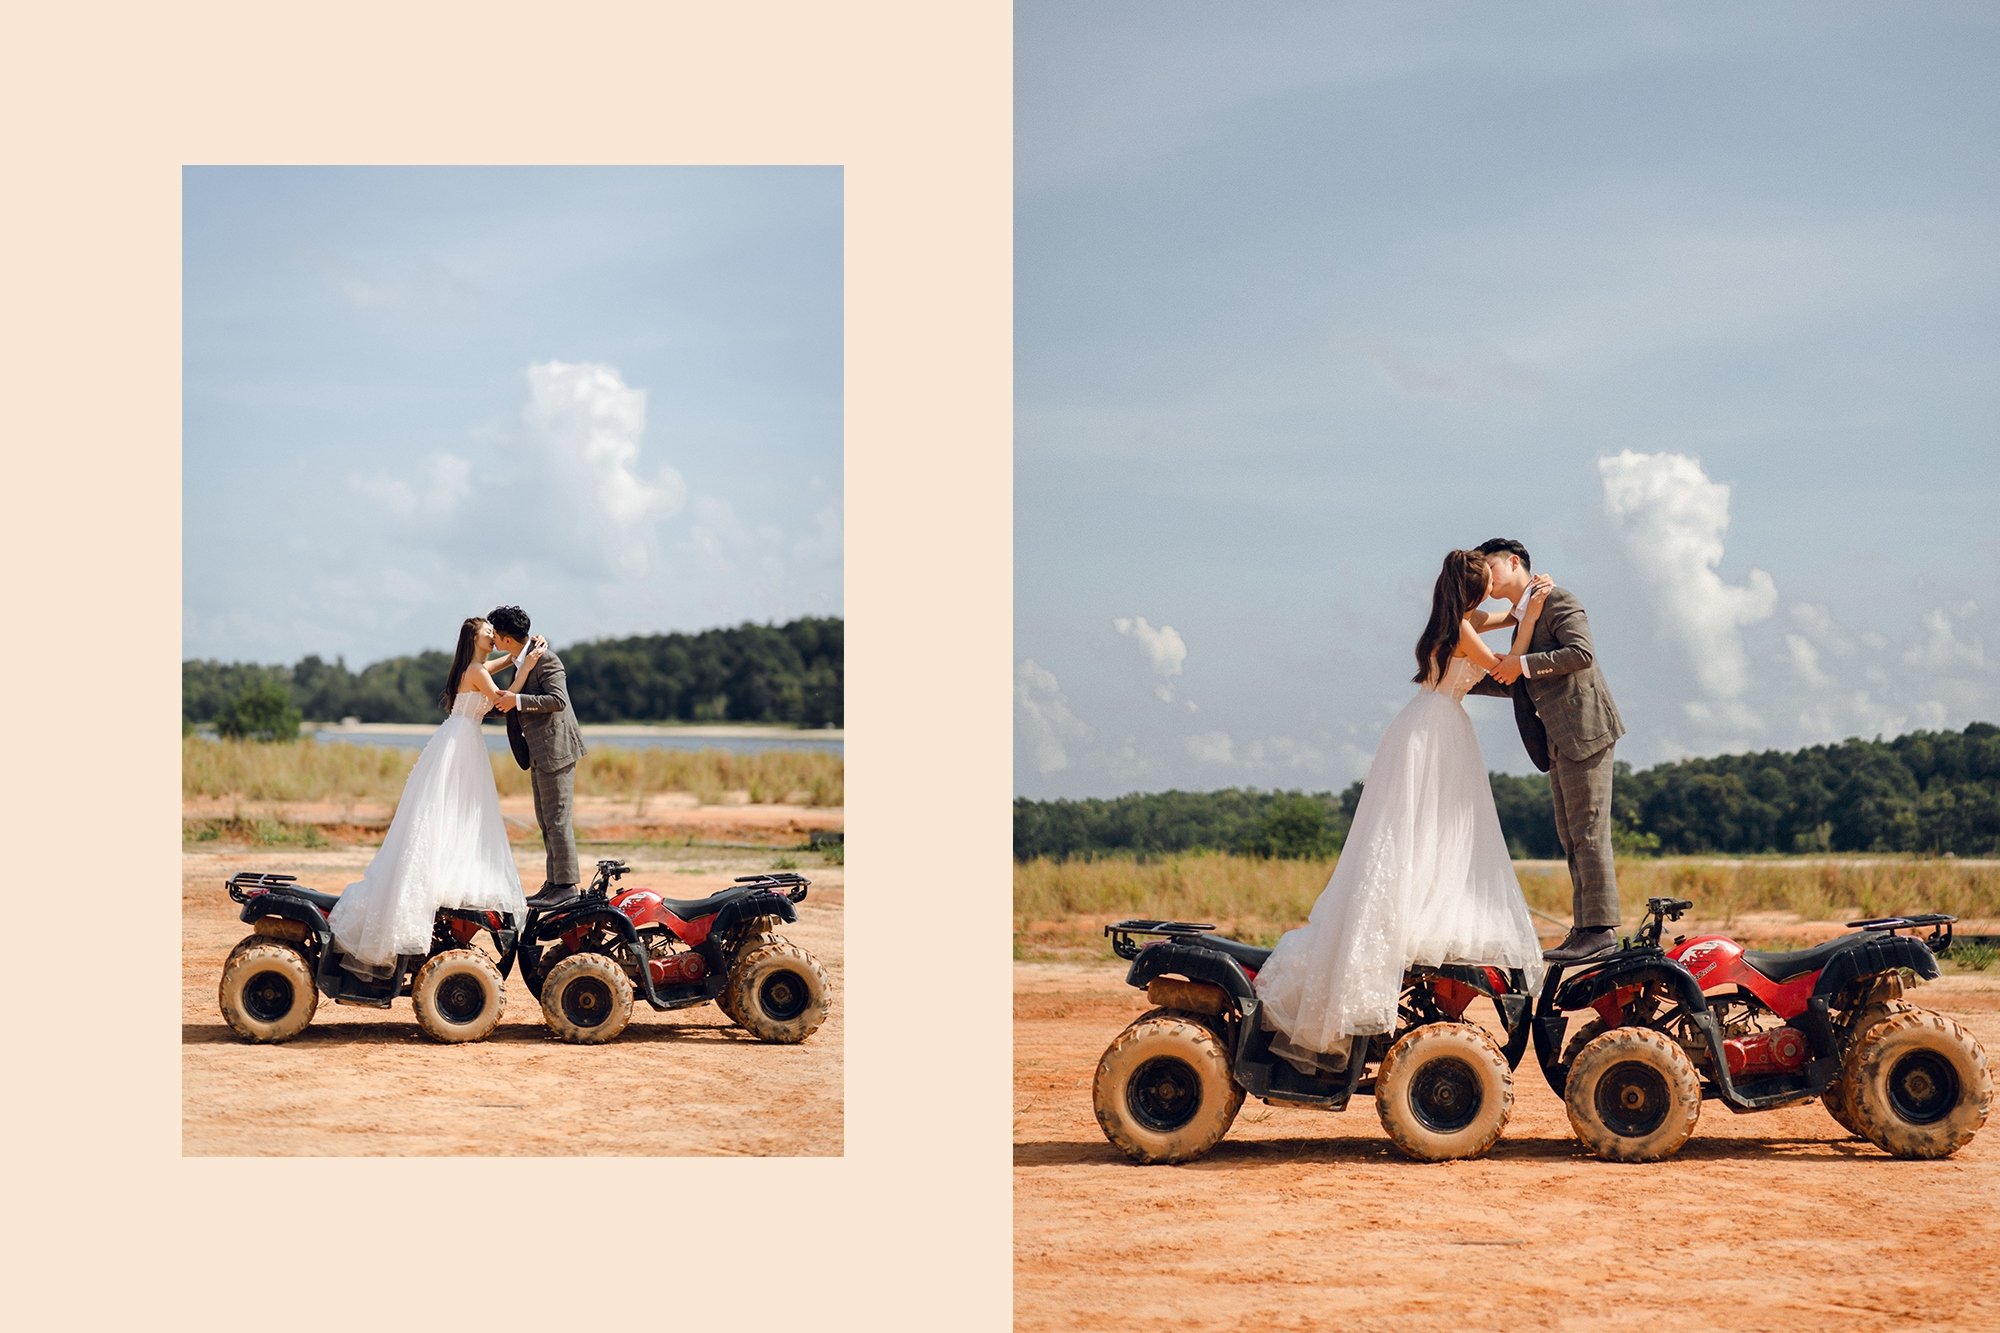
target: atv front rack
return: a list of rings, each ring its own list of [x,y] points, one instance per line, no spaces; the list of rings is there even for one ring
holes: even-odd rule
[[[1215,931],[1215,924],[1165,920],[1129,919],[1104,926],[1104,934],[1111,939],[1114,953],[1127,960],[1135,960],[1142,947],[1136,936],[1156,936],[1181,939]]]
[[[1867,919],[1845,923],[1850,928],[1894,933],[1904,929],[1919,929],[1930,926],[1930,934],[1922,940],[1933,954],[1941,953],[1950,947],[1952,939],[1952,925],[1957,918],[1944,914],[1930,913],[1904,916]]]
[[[296,885],[296,875],[244,871],[231,876],[226,885],[229,897],[239,903],[244,903],[254,894],[284,889]]]

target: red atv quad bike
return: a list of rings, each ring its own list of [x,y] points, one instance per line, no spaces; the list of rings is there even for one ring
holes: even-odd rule
[[[518,946],[522,976],[541,1003],[547,1027],[564,1041],[589,1045],[613,1040],[630,1022],[636,992],[658,1011],[715,1003],[732,1021],[763,1042],[799,1043],[819,1028],[831,1010],[826,974],[810,953],[773,932],[777,923],[797,920],[794,904],[805,898],[810,881],[792,872],[739,877],[731,887],[699,900],[674,900],[642,887],[613,892],[614,882],[630,871],[623,861],[599,860],[591,886],[581,896],[546,911],[531,909]]]
[[[433,1039],[451,1044],[477,1041],[492,1033],[504,1009],[504,978],[514,956],[519,922],[499,912],[450,909],[438,911],[427,953],[399,956],[390,975],[378,978],[360,977],[345,968],[327,918],[339,896],[307,888],[290,875],[241,871],[226,882],[230,898],[243,905],[241,916],[253,932],[234,947],[224,963],[218,994],[220,1012],[235,1033],[257,1043],[281,1042],[296,1036],[310,1024],[320,999],[386,1009],[400,996],[410,996],[420,1028]],[[483,933],[498,959],[475,946]]]
[[[1653,1161],[1672,1155],[1691,1135],[1705,1098],[1742,1113],[1821,1099],[1838,1123],[1898,1158],[1948,1157],[1972,1138],[1987,1118],[1992,1092],[1987,1060],[1979,1043],[1952,1020],[1905,1001],[1904,978],[1935,979],[1940,973],[1934,956],[1950,946],[1952,916],[1928,914],[1850,922],[1851,933],[1806,950],[1755,952],[1722,935],[1681,936],[1662,948],[1663,925],[1693,905],[1685,899],[1649,899],[1649,920],[1618,952],[1550,973],[1533,1021],[1537,1053],[1551,1086],[1563,1097],[1577,1138],[1599,1156],[1616,1161]],[[1564,1045],[1568,1013],[1595,1013]],[[1898,934],[1909,929],[1929,929],[1922,940]]]

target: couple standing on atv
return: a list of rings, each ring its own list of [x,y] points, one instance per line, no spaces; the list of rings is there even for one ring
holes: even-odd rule
[[[401,957],[426,953],[440,909],[495,910],[521,922],[530,905],[546,909],[574,898],[579,875],[571,816],[575,765],[585,752],[567,691],[564,667],[520,607],[506,605],[462,623],[454,659],[438,703],[449,715],[426,744],[412,769],[385,840],[359,881],[346,887],[329,918],[345,967],[359,975],[387,976]],[[502,818],[480,722],[494,708],[506,715],[509,743],[518,765],[531,772],[535,809],[547,852],[545,883],[532,899],[524,896]],[[494,675],[512,668],[508,689],[497,686]]]
[[[1624,727],[1596,662],[1585,612],[1572,594],[1531,573],[1530,555],[1519,541],[1498,538],[1447,555],[1435,585],[1430,618],[1416,647],[1418,695],[1389,723],[1371,763],[1342,857],[1304,926],[1283,936],[1255,978],[1263,1025],[1272,1030],[1271,1049],[1306,1073],[1336,1073],[1346,1066],[1353,1038],[1392,1032],[1409,967],[1468,963],[1522,970],[1532,986],[1540,981],[1543,961],[1572,964],[1615,947],[1620,916],[1610,840],[1612,750]],[[1575,890],[1573,930],[1546,955],[1540,948],[1502,834],[1478,740],[1462,702],[1467,692],[1511,696],[1523,743],[1537,767],[1550,772],[1555,821]],[[1479,635],[1511,625],[1515,632],[1505,655],[1493,652]],[[1481,609],[1496,598],[1510,604],[1504,612]]]

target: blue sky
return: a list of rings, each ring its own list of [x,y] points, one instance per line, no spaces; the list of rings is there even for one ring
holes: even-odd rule
[[[1618,756],[1641,766],[1686,755],[1795,746],[2000,718],[1992,581],[2000,568],[2000,375],[1999,13],[1975,5],[1212,4],[1022,2],[1016,7],[1016,790],[1034,797],[1231,786],[1338,788],[1362,775],[1381,729],[1412,691],[1413,646],[1444,551],[1512,535],[1587,606],[1604,670],[1630,730]],[[1503,703],[1471,700],[1489,767],[1529,771]]]
[[[842,613],[842,188],[839,168],[208,168],[184,172],[184,657],[290,663],[311,652],[355,665],[454,643],[459,620],[505,601],[523,605],[555,642]]]

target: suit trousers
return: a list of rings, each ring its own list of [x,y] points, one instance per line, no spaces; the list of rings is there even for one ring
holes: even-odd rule
[[[1580,928],[1616,927],[1621,921],[1612,846],[1611,807],[1614,745],[1608,745],[1583,759],[1574,759],[1563,753],[1551,736],[1549,746],[1551,762],[1550,781],[1556,829],[1565,853],[1573,887],[1573,925]]]
[[[535,811],[546,849],[546,883],[573,885],[579,881],[579,868],[572,827],[573,786],[575,762],[556,769],[545,769],[538,766],[530,769]]]

